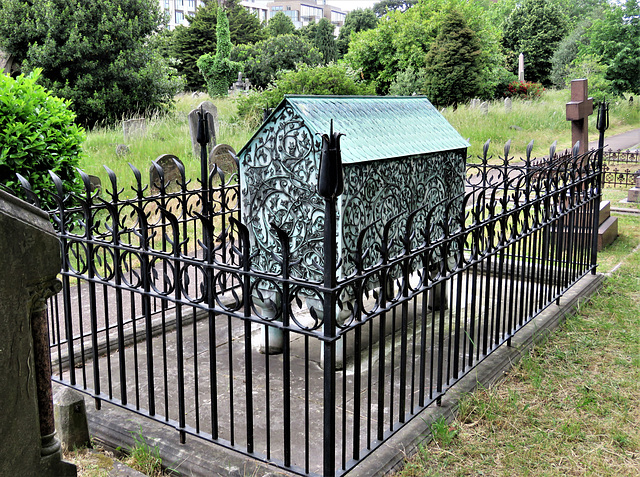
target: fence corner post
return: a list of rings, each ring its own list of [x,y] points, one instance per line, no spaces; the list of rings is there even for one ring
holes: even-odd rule
[[[323,141],[318,172],[318,193],[325,201],[323,249],[324,255],[324,289],[323,306],[324,336],[323,349],[324,353],[323,426],[323,476],[335,476],[335,445],[336,423],[335,415],[336,393],[336,380],[335,376],[336,362],[336,306],[337,266],[337,244],[336,240],[337,224],[337,197],[342,194],[344,185],[340,149],[340,138],[341,134],[333,131],[333,121],[331,121],[330,134],[321,136]]]

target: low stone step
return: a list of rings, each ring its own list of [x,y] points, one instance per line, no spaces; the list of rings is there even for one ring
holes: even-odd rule
[[[600,226],[598,230],[598,251],[601,251],[605,247],[613,242],[617,238],[618,234],[618,217],[610,217],[603,222]]]

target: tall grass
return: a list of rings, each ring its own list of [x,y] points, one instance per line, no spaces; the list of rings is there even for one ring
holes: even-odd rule
[[[84,147],[85,156],[81,164],[81,169],[88,174],[99,176],[104,188],[110,189],[110,183],[103,165],[107,166],[116,173],[119,188],[125,187],[124,196],[132,194],[131,188],[135,183],[129,162],[142,172],[143,184],[148,184],[151,161],[163,154],[171,154],[177,156],[185,165],[187,178],[194,179],[200,177],[200,159],[193,154],[188,123],[188,113],[205,100],[211,101],[217,106],[220,129],[216,131],[217,143],[229,144],[237,151],[248,141],[252,132],[245,122],[237,118],[235,102],[230,98],[212,100],[205,95],[195,98],[188,94],[176,96],[176,107],[171,113],[147,117],[147,130],[144,136],[131,138],[126,144],[128,152],[120,157],[116,152],[116,145],[124,143],[122,127],[118,126],[96,128],[89,132]]]
[[[503,154],[504,144],[511,139],[511,155],[524,158],[529,141],[534,140],[533,155],[538,158],[547,154],[552,143],[557,140],[557,150],[571,148],[571,125],[566,119],[566,104],[570,99],[570,90],[546,90],[539,99],[527,101],[513,98],[511,111],[507,112],[503,101],[490,101],[488,114],[484,115],[479,108],[472,109],[467,105],[456,109],[448,108],[444,110],[443,114],[462,136],[469,139],[471,146],[469,153],[470,161],[482,154],[482,148],[487,139],[492,139],[489,153],[495,157]],[[640,108],[637,103],[631,105],[626,101],[618,101],[610,104],[610,128],[606,131],[608,136],[640,126]],[[589,137],[591,141],[597,140],[596,111],[589,118]]]
[[[213,99],[203,96],[195,98],[188,94],[176,96],[176,107],[172,113],[147,118],[147,135],[127,142],[129,153],[124,156],[116,156],[116,145],[124,143],[122,127],[99,127],[89,132],[84,148],[85,154],[81,167],[85,172],[100,177],[104,187],[110,187],[103,164],[115,171],[119,181],[119,187],[124,187],[125,194],[132,195],[131,188],[135,181],[128,165],[129,161],[143,173],[143,181],[148,184],[148,173],[152,160],[163,154],[173,154],[180,158],[185,165],[188,178],[194,179],[199,177],[199,159],[193,155],[187,117],[188,113],[204,100],[211,100],[218,109],[220,129],[217,133],[217,142],[231,145],[236,151],[240,150],[256,130],[249,123],[238,118],[236,102],[231,98]],[[443,111],[444,115],[463,137],[470,139],[469,161],[482,154],[482,148],[487,139],[491,139],[490,153],[495,158],[503,153],[505,143],[511,139],[511,156],[524,157],[527,144],[534,139],[534,156],[539,157],[548,154],[549,148],[554,141],[558,142],[558,151],[571,146],[570,123],[565,119],[566,103],[570,98],[569,90],[550,90],[544,92],[540,99],[529,101],[514,99],[510,113],[506,111],[503,100],[490,102],[488,114],[484,116],[480,109],[471,109],[467,104],[454,109],[448,108]],[[631,105],[625,101],[610,104],[610,127],[606,135],[611,135],[634,128],[640,127],[640,108],[637,101]],[[590,140],[597,140],[597,131],[595,127],[596,115],[592,114],[589,120]]]

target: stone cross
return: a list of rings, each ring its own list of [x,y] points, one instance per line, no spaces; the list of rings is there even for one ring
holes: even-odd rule
[[[588,98],[587,95],[588,88],[587,79],[577,79],[571,81],[571,101],[566,104],[566,119],[572,121],[572,147],[578,141],[580,141],[579,154],[587,153],[588,147],[588,116],[593,113],[593,98]]]

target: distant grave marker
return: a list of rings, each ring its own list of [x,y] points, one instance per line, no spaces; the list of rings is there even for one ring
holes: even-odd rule
[[[181,186],[178,182],[182,182],[182,176],[178,164],[183,165],[182,161],[177,156],[168,154],[162,154],[154,162],[158,164],[161,168],[164,176],[164,182],[167,192],[179,191]],[[161,177],[153,163],[150,169],[150,188],[152,194],[158,194],[161,190]]]
[[[205,114],[208,113],[208,125],[210,140],[207,146],[207,150],[210,151],[216,146],[216,132],[219,131],[219,125],[217,107],[210,101],[204,101],[188,114],[189,126],[193,152],[196,157],[200,158],[201,152],[201,147],[197,140],[198,125],[199,117],[198,113],[202,110]]]
[[[237,170],[237,165],[235,160],[236,152],[230,145],[224,144],[218,144],[211,152],[209,159],[209,167],[212,171],[214,164],[224,171],[227,172],[232,172]]]
[[[133,138],[139,137],[143,137],[146,135],[147,127],[145,118],[139,118],[137,119],[123,120],[123,128],[124,142],[128,142]]]

